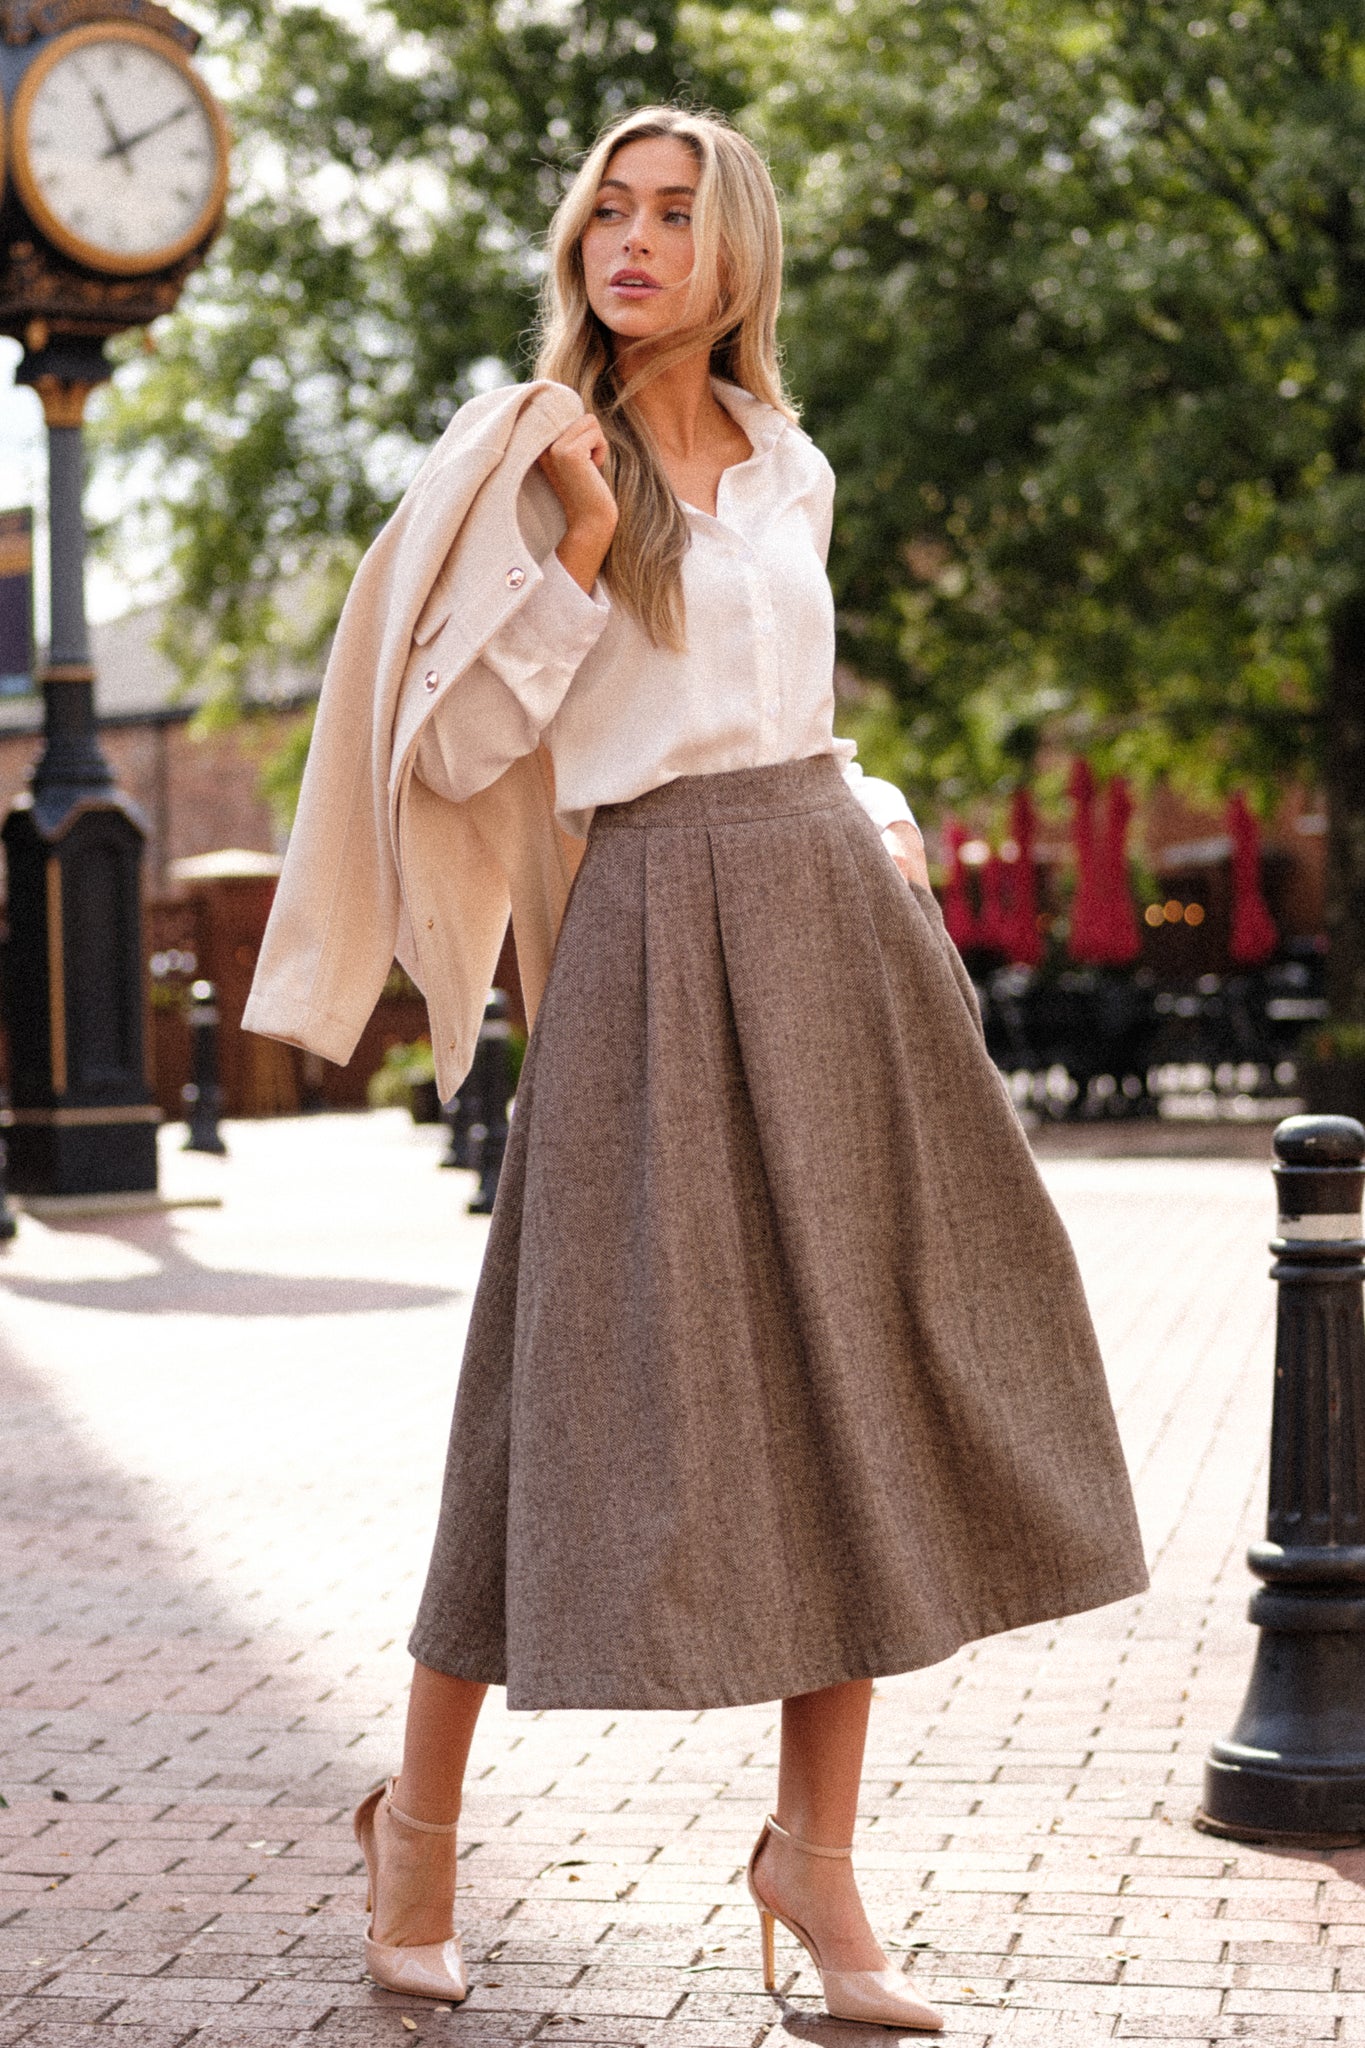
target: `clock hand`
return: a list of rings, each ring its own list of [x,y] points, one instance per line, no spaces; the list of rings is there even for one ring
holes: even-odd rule
[[[192,110],[187,102],[181,105],[178,109],[130,136],[111,139],[110,146],[101,153],[101,161],[116,155],[125,156],[140,143],[181,119]]]
[[[103,154],[107,156],[121,152],[128,146],[117,129],[103,94],[99,87],[87,82],[88,89],[110,139],[110,147]]]

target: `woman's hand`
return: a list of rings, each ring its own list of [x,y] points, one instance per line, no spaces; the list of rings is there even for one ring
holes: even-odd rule
[[[883,830],[883,839],[896,865],[906,880],[926,889],[930,887],[924,844],[917,826],[907,820],[897,820]]]
[[[606,440],[595,414],[587,413],[559,436],[539,458],[539,464],[565,511],[568,528],[555,551],[562,565],[584,591],[590,593],[610,547],[619,514],[613,493],[601,472],[607,452]]]

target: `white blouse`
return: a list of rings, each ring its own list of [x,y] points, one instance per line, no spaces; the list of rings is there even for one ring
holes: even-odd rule
[[[721,474],[715,517],[685,504],[692,536],[682,567],[687,646],[679,652],[654,646],[631,614],[611,601],[600,579],[589,597],[550,553],[541,583],[480,653],[480,691],[451,690],[429,718],[419,743],[414,772],[437,792],[458,801],[486,786],[506,765],[506,719],[499,719],[501,752],[494,759],[484,724],[471,707],[499,684],[514,698],[527,753],[543,738],[553,760],[557,819],[569,833],[585,839],[595,806],[624,801],[683,775],[761,766],[832,752],[857,798],[880,829],[913,813],[892,783],[863,775],[854,740],[833,737],[834,607],[825,567],[832,524],[834,477],[828,462],[807,436],[777,411],[735,386],[713,378],[713,390],[752,442],[753,454]]]

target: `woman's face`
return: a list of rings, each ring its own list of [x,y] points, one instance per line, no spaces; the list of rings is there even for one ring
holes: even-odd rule
[[[588,300],[594,312],[613,334],[628,342],[648,341],[676,330],[681,323],[694,257],[692,217],[699,166],[691,147],[674,136],[644,138],[624,144],[610,159],[581,246]]]

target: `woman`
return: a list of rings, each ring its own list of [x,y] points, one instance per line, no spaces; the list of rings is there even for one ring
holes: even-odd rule
[[[465,1760],[487,1684],[506,1683],[511,1706],[702,1707],[783,1698],[778,1798],[748,1864],[770,1990],[776,1919],[812,1954],[832,2015],[933,2030],[943,2023],[889,1964],[864,1915],[850,1860],[872,1678],[936,1661],[975,1636],[1109,1602],[1146,1586],[1128,1480],[1071,1251],[983,1045],[972,991],[931,896],[920,837],[897,791],[861,779],[850,743],[832,739],[833,611],[825,570],[834,479],[783,397],[774,340],[782,255],[775,197],[761,158],[723,121],[657,107],[623,120],[595,146],[555,217],[538,374],[579,394],[585,409],[540,457],[564,527],[535,594],[480,653],[480,681],[515,698],[527,747],[549,747],[561,823],[586,838],[527,1054],[459,1383],[439,1525],[411,1649],[416,1660],[400,1774],[362,1801],[355,1820],[371,1879],[368,1969],[391,1988],[459,2000],[467,1982],[451,1917]],[[457,800],[479,775],[473,687],[451,691],[422,734],[417,774]]]

